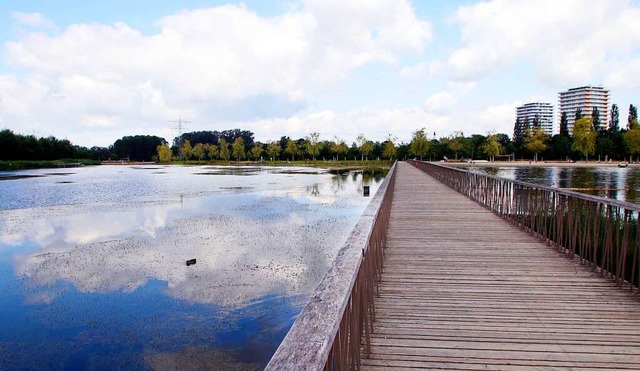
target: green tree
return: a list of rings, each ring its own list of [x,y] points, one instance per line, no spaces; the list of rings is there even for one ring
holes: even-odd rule
[[[204,145],[204,149],[206,154],[208,158],[212,160],[216,158],[218,155],[218,148],[215,144],[207,143]]]
[[[623,134],[623,139],[628,152],[631,156],[640,154],[640,125],[637,124],[637,120],[633,120],[631,124],[633,127]]]
[[[495,157],[501,154],[503,149],[497,138],[496,134],[491,134],[489,133],[485,142],[481,147],[484,153],[488,156],[490,161],[495,161]]]
[[[232,145],[232,149],[234,158],[238,161],[242,161],[245,157],[245,148],[244,141],[242,137],[237,137],[239,138],[236,138]]]
[[[422,160],[424,156],[428,153],[431,144],[427,138],[426,133],[426,128],[422,128],[417,130],[412,133],[412,139],[409,146],[410,148],[410,153],[418,157]]]
[[[180,150],[181,158],[185,160],[189,160],[191,158],[192,154],[192,147],[189,140],[184,140],[183,144]]]
[[[628,118],[628,128],[630,128],[631,124],[634,119],[637,121],[638,120],[638,116],[637,107],[636,107],[632,104],[630,104]]]
[[[568,112],[564,111],[561,113],[560,128],[560,135],[568,137],[570,136],[569,131],[567,113]]]
[[[364,157],[365,155],[364,151],[365,147],[369,141],[368,141],[364,135],[365,134],[360,134],[356,139],[357,147],[361,154],[361,161],[364,161]]]
[[[295,161],[295,155],[299,153],[299,148],[296,141],[292,140],[293,139],[288,139],[286,146],[284,150],[285,154],[292,156],[291,157],[291,162]]]
[[[157,147],[158,158],[159,162],[163,163],[167,163],[171,162],[172,151],[171,150],[168,146],[167,144],[162,144]]]
[[[577,108],[575,112],[575,114],[574,123],[584,117],[584,115],[581,108]]]
[[[165,143],[165,139],[155,136],[137,135],[135,136],[126,136],[115,141],[111,149],[116,158],[127,158],[134,161],[150,161],[157,153],[157,146]],[[47,138],[38,138],[37,143],[39,148],[36,153],[40,152],[37,159],[47,159],[66,158],[71,157],[71,146],[69,140],[59,140],[53,137]],[[24,139],[34,138],[31,136]]]
[[[315,161],[317,156],[320,152],[322,148],[322,144],[319,139],[320,135],[319,133],[315,132],[314,132],[305,138],[306,140],[306,148],[307,152],[313,159],[313,161]]]
[[[551,143],[552,157],[559,159],[568,160],[568,157],[571,151],[572,143],[572,138],[567,135],[554,135],[551,139]]]
[[[199,160],[203,160],[205,156],[206,152],[205,149],[204,144],[200,143],[198,143],[193,147],[192,152],[192,154],[195,158]]]
[[[455,156],[455,160],[459,159],[458,158],[458,152],[459,152],[464,149],[464,144],[462,141],[463,137],[464,139],[464,134],[460,131],[458,131],[448,137],[447,145],[448,149],[454,152]]]
[[[280,143],[277,141],[273,141],[269,143],[267,148],[267,152],[269,156],[272,160],[278,160],[280,155],[281,149]]]
[[[230,159],[231,155],[227,141],[225,139],[221,138],[218,143],[219,147],[219,155],[223,160],[227,161]]]
[[[514,125],[514,131],[513,138],[514,142],[520,143],[524,138],[524,133],[526,128],[525,126],[525,122],[521,121],[520,118],[516,118],[516,121]]]
[[[588,155],[594,153],[596,145],[596,137],[597,135],[592,126],[591,119],[587,117],[583,117],[575,122],[573,128],[573,142],[572,149],[580,153],[588,160]]]
[[[372,141],[368,140],[364,142],[360,148],[361,153],[367,161],[370,153],[373,152],[374,148],[374,144]]]
[[[609,131],[612,132],[617,132],[620,130],[619,127],[619,109],[616,103],[612,105],[611,114],[611,118],[609,127]]]
[[[341,155],[344,156],[348,151],[348,147],[346,143],[343,139],[336,137],[332,145],[331,150],[332,152],[336,154],[336,159],[339,160]]]
[[[382,157],[391,160],[396,157],[397,152],[396,148],[395,143],[394,143],[397,139],[390,134],[389,134],[386,141],[384,142],[383,149]]]
[[[260,160],[264,151],[263,145],[261,143],[257,142],[256,142],[251,150],[251,154],[254,160]]]
[[[534,162],[535,160],[537,163],[538,153],[547,150],[547,142],[549,138],[547,134],[545,134],[542,128],[537,127],[532,130],[528,130],[528,134],[525,139],[524,144],[525,148],[530,151],[534,153]]]
[[[592,120],[592,125],[594,129],[596,132],[600,131],[601,127],[600,113],[598,108],[597,107],[593,107],[591,116]]]

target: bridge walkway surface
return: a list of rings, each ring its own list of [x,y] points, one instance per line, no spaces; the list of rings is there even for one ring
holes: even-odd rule
[[[362,360],[362,369],[418,368],[437,369],[591,369],[640,369],[640,301],[638,297],[618,288],[614,282],[606,279],[484,208],[407,163],[399,163],[379,297],[375,299],[376,320],[371,340],[371,353]]]

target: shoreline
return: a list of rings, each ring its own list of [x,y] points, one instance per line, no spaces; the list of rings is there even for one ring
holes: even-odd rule
[[[581,161],[577,162],[553,161],[539,161],[537,162],[524,160],[526,161],[505,161],[483,162],[467,163],[469,162],[438,162],[441,164],[445,164],[449,166],[460,167],[565,167],[582,168],[605,167],[619,168],[618,163],[627,163],[629,168],[636,167],[640,167],[640,163],[629,163],[620,161],[605,163],[606,162],[591,161],[587,162]]]

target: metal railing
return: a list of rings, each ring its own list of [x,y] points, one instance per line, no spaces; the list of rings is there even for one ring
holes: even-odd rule
[[[572,258],[578,259],[582,264],[591,266],[593,270],[614,280],[622,288],[626,286],[637,293],[640,286],[639,261],[640,236],[639,205],[626,202],[512,180],[453,168],[437,164],[410,160],[410,163],[492,211],[503,218],[529,231]]]
[[[389,219],[396,174],[396,164],[394,164],[345,244],[340,250],[332,266],[294,323],[292,327],[268,364],[265,370],[336,370],[359,369],[361,350],[366,356],[370,351],[369,335],[373,329],[375,313],[373,300],[377,293],[382,267],[386,235]]]

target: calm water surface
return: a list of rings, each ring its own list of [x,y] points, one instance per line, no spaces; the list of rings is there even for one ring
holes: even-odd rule
[[[551,167],[471,167],[472,171],[477,171],[501,177],[559,188],[566,188],[589,194],[640,204],[640,168],[636,167],[619,168],[615,167]]]
[[[187,369],[206,365],[212,369],[260,369],[266,364],[324,274],[370,199],[362,197],[362,184],[371,186],[372,195],[383,179],[354,171],[340,176],[310,168],[230,167],[158,167],[101,166],[84,168],[0,173],[0,211],[0,369]],[[197,258],[197,264],[188,267],[184,262]]]

